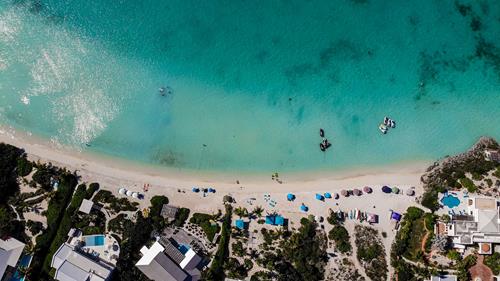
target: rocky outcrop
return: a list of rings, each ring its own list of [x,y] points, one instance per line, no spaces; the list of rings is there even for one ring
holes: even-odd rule
[[[420,178],[425,188],[441,185],[449,185],[448,179],[457,177],[456,173],[473,172],[466,169],[476,169],[486,168],[492,163],[487,163],[484,156],[484,151],[487,149],[499,149],[499,145],[493,138],[485,137],[481,137],[468,151],[454,156],[448,156],[441,160],[434,163],[427,169],[425,174]]]

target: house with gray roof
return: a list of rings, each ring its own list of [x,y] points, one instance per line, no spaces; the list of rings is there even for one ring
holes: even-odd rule
[[[9,238],[4,240],[0,238],[0,281],[3,278],[6,271],[9,267],[12,268],[16,267],[18,261],[23,251],[25,244],[13,238]]]
[[[165,203],[162,207],[161,213],[160,213],[162,217],[163,217],[169,221],[174,220],[175,218],[179,208],[166,204]]]
[[[466,199],[467,209],[465,214],[456,215],[452,215],[450,221],[447,225],[446,234],[452,239],[453,245],[457,249],[462,250],[469,246],[479,244],[481,249],[480,254],[490,254],[493,244],[500,244],[500,201],[494,198],[488,197],[471,197]]]
[[[82,251],[76,247],[68,243],[63,243],[52,257],[51,267],[55,269],[54,279],[61,281],[105,281],[110,280],[112,272],[114,268],[111,264],[105,262],[97,257],[93,256]]]
[[[162,239],[156,242],[149,248],[145,246],[140,250],[142,255],[141,259],[136,263],[136,267],[150,279],[156,281],[196,281],[200,279],[201,273],[198,268],[202,260],[192,249],[184,245],[178,245],[175,241],[171,241],[167,239]]]

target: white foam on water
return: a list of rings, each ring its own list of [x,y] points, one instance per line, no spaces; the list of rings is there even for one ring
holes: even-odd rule
[[[100,89],[93,89],[89,84],[87,87],[83,87],[77,92],[63,97],[55,102],[53,112],[56,118],[61,124],[58,130],[59,136],[67,140],[72,144],[77,145],[81,145],[90,142],[106,129],[107,125],[116,115],[118,111],[118,106]]]
[[[26,105],[29,105],[30,101],[30,99],[26,96],[22,96],[21,98],[21,102]]]
[[[15,40],[16,36],[20,30],[22,26],[22,19],[20,14],[13,9],[10,9],[0,14],[0,41],[6,42],[10,42]]]

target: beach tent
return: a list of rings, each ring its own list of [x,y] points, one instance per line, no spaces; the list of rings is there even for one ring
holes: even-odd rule
[[[387,186],[383,186],[382,189],[383,192],[386,193],[391,193],[392,192],[391,188]]]
[[[216,191],[216,190],[212,188],[208,188],[208,192],[213,193],[217,192]]]
[[[118,193],[122,195],[126,194],[127,190],[126,189],[122,187],[122,189],[121,187],[118,191]]]
[[[392,188],[392,193],[398,194],[399,192],[399,188],[395,187]]]
[[[316,194],[316,199],[321,201],[325,200],[324,199],[323,195],[319,194]]]
[[[342,190],[341,192],[342,196],[347,197],[349,196],[349,192],[348,194],[347,190]]]
[[[199,193],[200,189],[196,187],[194,187],[193,186],[192,191],[197,193],[198,191]]]
[[[368,186],[365,186],[363,189],[364,192],[370,194],[368,193],[372,193],[372,188]]]
[[[335,193],[334,196],[335,199],[339,199],[339,194],[337,193]]]
[[[285,224],[285,220],[283,216],[277,215],[267,215],[265,219],[265,222],[266,224],[275,225],[283,226]]]
[[[306,212],[308,211],[308,207],[303,204],[300,206],[300,210]]]
[[[357,189],[354,189],[353,192],[354,195],[358,196],[362,195],[362,194],[361,190]]]
[[[137,199],[138,197],[139,199],[139,194],[137,192],[133,192],[132,195],[132,197]]]
[[[402,216],[401,215],[401,214],[394,212],[392,212],[391,215],[391,219],[399,222],[400,221]]]
[[[415,195],[415,191],[412,189],[410,189],[406,191],[406,195],[410,196],[414,196]]]
[[[327,193],[324,193],[324,197],[329,199],[332,198],[331,194],[329,192],[325,192]]]
[[[295,195],[291,193],[288,193],[287,196],[287,200],[290,201],[294,201],[295,199]]]
[[[378,223],[378,215],[370,213],[367,213],[367,221],[370,223]]]
[[[129,190],[126,192],[127,197],[128,196],[131,196],[133,192]]]

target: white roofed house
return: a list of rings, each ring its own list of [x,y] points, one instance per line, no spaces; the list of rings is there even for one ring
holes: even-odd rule
[[[15,268],[25,246],[25,244],[13,238],[8,238],[4,240],[0,238],[0,281],[4,277],[5,273],[9,267],[11,268]]]
[[[159,242],[156,242],[149,248],[145,246],[141,249],[142,258],[136,263],[136,267],[150,279],[156,281],[195,281],[200,279],[201,273],[198,268],[202,260],[192,249],[182,245],[176,245],[177,242],[163,239]]]
[[[452,240],[454,247],[463,249],[463,248],[477,244],[480,246],[479,254],[491,254],[492,244],[500,244],[500,201],[494,198],[472,198],[467,199],[467,213],[463,215],[453,215],[450,222],[447,225],[447,235],[452,238]]]
[[[497,150],[486,150],[484,151],[485,155],[485,159],[488,161],[496,162],[500,163],[500,152]]]

